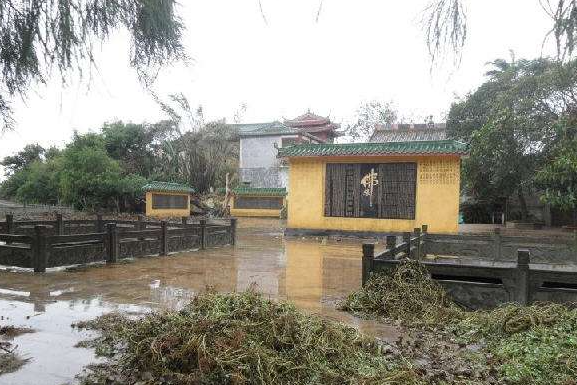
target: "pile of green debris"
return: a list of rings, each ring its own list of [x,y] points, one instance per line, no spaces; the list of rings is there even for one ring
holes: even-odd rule
[[[238,294],[203,293],[180,311],[152,313],[138,319],[112,314],[76,326],[101,330],[101,336],[85,344],[96,348],[97,354],[108,357],[107,363],[91,367],[81,379],[84,385],[107,384],[174,385],[197,384],[512,384],[550,384],[577,385],[577,310],[561,305],[543,304],[528,306],[507,305],[490,311],[465,311],[452,302],[440,285],[431,279],[422,265],[413,261],[405,261],[389,274],[373,276],[366,286],[350,295],[342,304],[342,309],[399,326],[403,334],[394,346],[361,336],[355,329],[298,311],[293,305],[269,300],[251,291]]]
[[[462,318],[462,310],[455,305],[441,286],[431,279],[425,267],[417,261],[407,260],[400,264],[388,274],[373,274],[363,288],[350,294],[340,305],[341,309],[361,316],[380,317],[393,321],[399,321],[408,326],[436,326]]]
[[[531,306],[507,305],[489,311],[465,311],[452,302],[440,284],[432,280],[422,264],[414,261],[406,261],[388,274],[374,274],[363,288],[349,295],[341,305],[341,309],[357,314],[390,322],[396,322],[408,327],[407,333],[423,340],[436,340],[438,346],[450,339],[457,346],[473,345],[481,348],[479,352],[484,356],[487,365],[497,370],[498,383],[577,385],[577,309],[559,304],[536,304]],[[470,351],[465,350],[450,359],[460,360],[459,354],[468,355],[465,359],[470,361]],[[414,356],[411,352],[401,349],[404,356]],[[423,333],[423,326],[435,331],[431,333]]]
[[[466,343],[480,341],[487,345],[485,351],[499,363],[498,369],[504,381],[508,383],[527,384],[552,384],[573,385],[577,384],[577,309],[557,304],[543,303],[530,306],[508,305],[489,311],[479,311],[467,313],[463,320],[453,325],[447,325],[447,329],[460,340]]]
[[[96,320],[77,324],[77,327],[101,330],[101,337],[89,342],[99,354],[110,357],[106,365],[93,367],[83,379],[83,384],[354,384],[408,384],[419,383],[414,373],[406,365],[393,362],[384,355],[380,345],[374,340],[362,336],[353,328],[302,313],[290,304],[268,300],[251,291],[239,294],[221,294],[210,292],[198,296],[181,311],[153,313],[138,319],[130,319],[117,314],[107,315]]]

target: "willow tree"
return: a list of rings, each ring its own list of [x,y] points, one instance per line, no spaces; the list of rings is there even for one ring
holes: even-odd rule
[[[446,53],[454,53],[458,61],[468,36],[466,4],[471,0],[431,0],[424,13],[423,21],[425,29],[427,46],[433,63]],[[573,56],[577,45],[577,0],[531,0],[539,3],[546,13],[552,20],[552,27],[547,37],[552,36],[556,42],[558,58],[563,59]]]
[[[14,123],[11,114],[11,101],[16,97],[25,97],[32,83],[45,83],[51,75],[59,75],[64,84],[71,70],[81,73],[89,66],[95,65],[95,42],[104,41],[117,31],[126,29],[130,34],[130,62],[137,72],[140,80],[148,84],[154,79],[160,67],[185,57],[181,39],[183,26],[175,10],[176,0],[0,0],[0,69],[2,80],[0,84],[0,117],[3,122],[1,128],[10,128]]]

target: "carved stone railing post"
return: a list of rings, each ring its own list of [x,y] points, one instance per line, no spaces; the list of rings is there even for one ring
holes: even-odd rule
[[[403,235],[403,242],[405,243],[406,251],[405,249],[406,257],[406,258],[411,259],[411,233],[409,232],[404,232]]]
[[[161,224],[161,231],[162,229],[161,236],[161,247],[160,254],[164,256],[168,255],[168,225],[166,221],[162,221]]]
[[[493,246],[494,260],[499,261],[503,260],[502,259],[502,242],[501,229],[499,228],[495,228],[492,235],[493,241]]]
[[[101,233],[104,232],[104,225],[103,218],[101,214],[97,214],[96,223],[96,231],[97,233]]]
[[[46,226],[40,225],[34,226],[35,234],[32,245],[33,261],[33,266],[34,272],[45,272],[48,263],[48,248],[46,232]]]
[[[416,239],[416,246],[415,259],[418,260],[422,258],[422,251],[420,235],[421,237],[421,229],[419,228],[414,228],[414,231]]]
[[[120,248],[118,236],[118,229],[116,223],[106,223],[108,237],[107,241],[108,247],[108,253],[106,261],[108,263],[116,263],[118,259],[119,255],[119,250]]]
[[[395,257],[396,253],[396,245],[397,237],[394,235],[387,235],[385,239],[386,248],[388,256],[392,259]]]
[[[421,245],[422,249],[421,251],[422,255],[422,258],[425,258],[427,255],[427,248],[426,246],[428,229],[428,225],[424,224],[421,228],[422,232],[422,241]]]
[[[577,229],[575,230],[573,230],[573,248],[574,246],[573,253],[573,261],[574,263],[577,262]]]
[[[8,234],[13,234],[14,232],[14,218],[13,214],[6,214],[7,233]]]
[[[521,305],[525,305],[529,304],[530,300],[529,289],[530,291],[530,272],[529,268],[530,258],[530,251],[526,249],[519,249],[517,253],[516,285],[515,301]]]
[[[374,254],[375,244],[365,243],[362,246],[362,250],[363,254],[362,259],[362,285],[365,285],[369,277],[374,265]]]
[[[230,221],[230,225],[231,227],[230,232],[231,242],[230,240],[231,245],[235,245],[236,241],[236,234],[237,222],[237,218],[231,218]]]
[[[64,226],[63,217],[61,213],[57,213],[56,216],[55,226],[56,234],[59,235],[64,235]]]
[[[207,221],[205,219],[201,219],[200,222],[200,233],[201,245],[201,249],[206,249],[207,243],[207,232],[206,225]]]
[[[140,231],[144,230],[146,226],[144,222],[144,219],[142,215],[138,215],[137,217],[136,230]]]
[[[6,233],[9,234],[13,234],[15,230],[14,227],[14,218],[13,214],[6,214]],[[12,243],[7,241],[6,244],[10,244]]]

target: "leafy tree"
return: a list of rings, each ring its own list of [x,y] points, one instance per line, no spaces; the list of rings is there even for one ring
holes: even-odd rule
[[[126,124],[120,121],[112,123],[106,124],[102,127],[102,133],[104,137],[104,143],[107,153],[114,159],[120,162],[123,168],[126,173],[136,173],[146,178],[151,176],[154,166],[154,155],[152,149],[152,145],[154,137],[154,133],[146,124],[134,124],[130,123]]]
[[[123,211],[133,212],[143,209],[142,204],[144,202],[143,197],[144,194],[143,187],[147,182],[146,178],[137,174],[129,174],[122,177],[117,186],[117,192],[118,194],[116,210],[120,212]]]
[[[546,162],[546,156],[558,139],[556,125],[560,118],[576,105],[575,92],[577,85],[576,60],[564,64],[546,59],[508,61],[498,60],[493,63],[495,69],[487,73],[488,80],[475,91],[452,105],[446,125],[450,136],[471,143],[471,156],[464,161],[464,176],[465,188],[477,199],[491,202],[516,194],[521,204],[523,217],[527,217],[527,210],[524,203],[525,194],[534,187],[534,173]]]
[[[23,168],[9,175],[0,185],[0,197],[7,199],[15,198],[18,190],[27,180],[29,172],[27,168]]]
[[[16,197],[18,189],[25,184],[28,179],[32,174],[30,169],[32,165],[36,165],[37,163],[41,163],[45,150],[39,144],[31,144],[25,146],[23,149],[14,155],[5,157],[0,163],[6,170],[6,175],[8,178],[4,181],[0,187],[0,196],[7,198]]]
[[[204,123],[201,110],[183,112],[178,109],[185,103],[173,107],[176,114],[191,113],[195,119],[180,119],[163,121],[153,124],[125,124],[121,122],[105,124],[100,131],[84,134],[74,133],[71,142],[62,150],[55,148],[45,149],[29,146],[12,157],[6,157],[6,164],[10,169],[8,177],[0,186],[1,196],[27,202],[71,204],[81,209],[103,209],[121,211],[135,211],[142,202],[142,186],[150,179],[180,182],[193,186],[200,192],[208,191],[212,187],[224,186],[227,173],[232,174],[236,171],[238,159],[238,140],[236,132],[222,121]],[[202,122],[192,126],[190,122]]]
[[[574,224],[577,219],[577,111],[561,119],[557,126],[560,138],[554,146],[546,160],[543,167],[537,172],[535,179],[538,187],[542,189],[543,193],[542,198],[543,201],[561,209],[573,211],[574,215]]]
[[[371,135],[377,125],[384,125],[396,122],[398,115],[398,113],[392,102],[387,102],[371,101],[361,105],[357,111],[356,116],[356,121],[345,128],[345,134],[355,140],[366,141]]]
[[[470,157],[464,160],[464,179],[470,194],[481,201],[492,202],[498,201],[502,198],[508,198],[516,194],[521,205],[521,213],[524,219],[528,217],[528,212],[525,201],[526,194],[531,188],[531,183],[534,171],[539,159],[539,154],[533,153],[527,153],[523,141],[517,140],[519,122],[513,114],[504,114],[499,118],[492,119],[473,134],[470,143]]]
[[[58,166],[56,161],[43,162],[37,159],[29,167],[25,179],[18,188],[15,194],[18,201],[26,203],[58,204]]]
[[[109,156],[106,150],[104,135],[93,133],[82,135],[75,133],[73,140],[65,149],[59,158],[60,170],[58,178],[59,182],[59,195],[64,202],[81,209],[113,209],[117,211],[135,206],[134,202],[141,193],[142,186],[146,183],[146,178],[133,174],[125,174],[119,162]]]
[[[11,174],[19,171],[25,168],[31,164],[31,163],[41,159],[42,156],[45,152],[44,148],[37,144],[31,144],[25,146],[23,150],[19,151],[16,155],[10,156],[5,157],[0,163],[0,164],[6,168],[7,174]]]
[[[59,148],[52,146],[45,150],[44,156],[47,161],[49,161],[56,158],[60,156],[61,152],[61,151]]]
[[[169,96],[168,101],[157,100],[163,109],[170,116],[170,121],[164,122],[164,131],[167,135],[164,140],[159,143],[156,150],[158,167],[157,174],[163,177],[159,179],[181,182],[192,186],[201,193],[220,186],[224,186],[226,174],[232,174],[236,172],[239,153],[237,133],[226,124],[224,120],[205,123],[203,114],[202,107],[194,109],[183,94]]]
[[[187,178],[185,182],[197,188],[201,193],[218,186],[224,187],[226,174],[233,174],[237,171],[239,151],[237,134],[223,121],[218,121],[206,124],[197,132],[189,132],[184,134],[180,141],[180,145],[183,150],[183,168],[186,172]]]
[[[238,166],[238,141],[236,132],[223,122],[223,121],[207,123],[197,131],[187,131],[175,139],[168,140],[159,145],[156,160],[155,179],[167,180],[184,183],[192,186],[201,193],[213,188],[224,186],[226,174],[234,174]]]
[[[74,142],[63,151],[62,158],[62,168],[59,186],[60,194],[64,202],[71,204],[80,209],[92,209],[109,206],[118,194],[118,184],[121,179],[121,169],[118,162],[109,157],[103,147],[78,145]]]
[[[131,36],[130,59],[140,78],[147,84],[153,79],[159,66],[185,58],[181,41],[183,26],[175,11],[176,0],[60,0],[56,1],[36,0],[25,1],[17,0],[1,0],[0,5],[0,69],[2,75],[2,87],[0,87],[0,116],[3,120],[4,127],[12,127],[14,123],[10,114],[10,101],[15,95],[25,96],[32,82],[46,82],[53,70],[61,75],[62,82],[66,83],[67,74],[75,69],[81,73],[87,61],[91,66],[94,62],[94,42],[105,40],[116,31],[123,29],[128,30]]]
[[[193,109],[185,95],[182,93],[168,95],[168,100],[163,100],[155,94],[154,96],[156,101],[162,110],[166,113],[176,129],[180,131],[182,130],[189,131],[198,131],[205,123],[204,119],[203,108],[200,104],[196,109]]]

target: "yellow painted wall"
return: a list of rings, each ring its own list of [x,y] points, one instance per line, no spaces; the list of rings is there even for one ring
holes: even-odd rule
[[[458,231],[458,222],[460,183],[460,158],[456,156],[430,156],[426,157],[361,157],[323,158],[291,158],[289,171],[288,216],[288,227],[298,229],[319,229],[353,231],[396,232],[412,231],[416,227],[427,224],[430,232],[439,233],[453,233]],[[324,217],[324,196],[326,163],[385,163],[387,162],[417,162],[417,172],[416,213],[414,220]]]
[[[155,194],[157,192],[146,192],[146,215],[154,217],[186,217],[190,216],[190,199],[187,200],[188,204],[186,209],[152,209],[152,194]],[[189,197],[189,194],[178,193],[166,192],[158,192],[158,194],[167,195],[172,195],[185,196]]]
[[[281,210],[259,209],[235,209],[234,204],[235,198],[234,200],[234,196],[231,200],[231,209],[230,211],[232,216],[245,217],[280,217]],[[287,204],[286,203],[286,197],[283,201],[283,205]],[[254,196],[257,197],[259,196]]]

